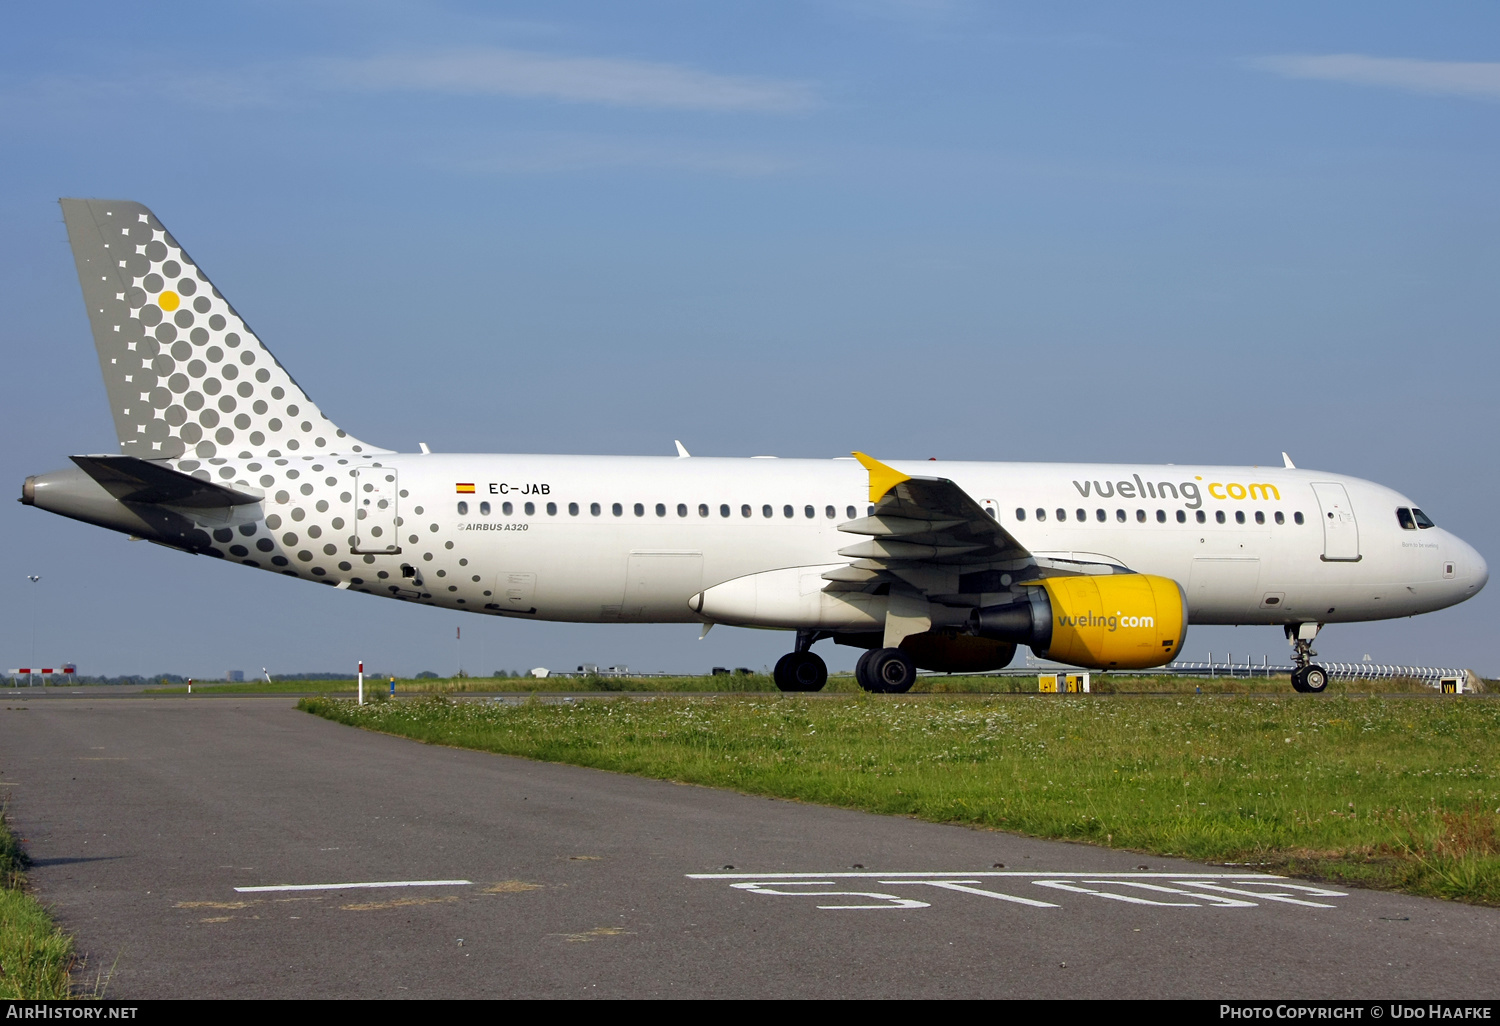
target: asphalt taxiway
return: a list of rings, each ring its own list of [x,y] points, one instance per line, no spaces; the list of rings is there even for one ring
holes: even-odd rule
[[[834,809],[415,743],[338,725],[296,711],[288,698],[160,698],[148,701],[34,700],[7,695],[0,702],[0,790],[35,862],[29,878],[89,960],[79,982],[110,974],[109,997],[1203,997],[1497,998],[1500,984],[1478,953],[1497,949],[1500,910],[1267,877],[1252,867],[1220,867]]]

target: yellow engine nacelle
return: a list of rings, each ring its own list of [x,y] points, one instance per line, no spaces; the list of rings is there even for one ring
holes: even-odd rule
[[[1180,586],[1171,579],[1145,574],[1120,574],[1114,575],[1053,577],[1035,582],[1026,601],[974,611],[973,628],[982,636],[1028,644],[1040,656],[1068,664],[1099,669],[1149,668],[1171,662],[1182,649],[1187,625],[1186,601]]]

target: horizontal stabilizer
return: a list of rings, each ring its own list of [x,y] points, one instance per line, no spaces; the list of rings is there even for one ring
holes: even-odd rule
[[[73,462],[119,500],[191,508],[218,508],[251,504],[261,501],[262,496],[247,493],[175,470],[167,463],[150,461],[131,456],[99,455],[71,456]]]

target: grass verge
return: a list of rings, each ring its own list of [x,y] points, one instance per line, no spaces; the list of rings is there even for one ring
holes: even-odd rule
[[[356,705],[336,698],[303,698],[298,707],[331,720],[424,741],[858,809],[1223,863],[1245,864],[1328,880],[1487,904],[1500,904],[1500,703],[1453,695],[1426,701],[1328,695],[1252,699],[1232,695],[922,699],[863,696],[827,699],[748,695],[566,703],[427,700]]]
[[[753,693],[778,694],[771,676],[764,674],[713,676],[651,677],[521,677],[426,679],[397,679],[397,695],[564,692]],[[1287,676],[1245,678],[1094,674],[1092,688],[1099,694],[1208,694],[1291,693]],[[1038,692],[1036,676],[964,675],[929,675],[920,677],[913,694],[1017,694]],[[349,680],[292,681],[194,684],[194,694],[355,694],[357,684]],[[1432,694],[1434,689],[1420,680],[1400,679],[1392,680],[1332,680],[1328,687],[1328,694],[1402,693]],[[824,690],[828,693],[861,694],[851,674],[831,676]],[[366,681],[366,695],[388,692],[388,679],[370,677]],[[186,686],[167,686],[144,689],[146,694],[186,694]]]
[[[70,997],[70,971],[76,963],[72,939],[57,927],[44,907],[26,891],[24,873],[26,862],[25,854],[0,809],[0,1000],[60,1000]]]

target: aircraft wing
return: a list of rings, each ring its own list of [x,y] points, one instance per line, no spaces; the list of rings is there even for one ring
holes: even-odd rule
[[[1014,580],[1047,575],[1032,554],[959,486],[946,478],[908,476],[858,451],[854,455],[870,472],[870,501],[875,505],[872,515],[840,525],[838,530],[867,539],[838,550],[840,555],[851,558],[850,564],[822,575],[832,582],[828,590],[866,590],[881,583],[904,583],[932,599],[959,605],[978,604],[982,593],[1005,591]]]

